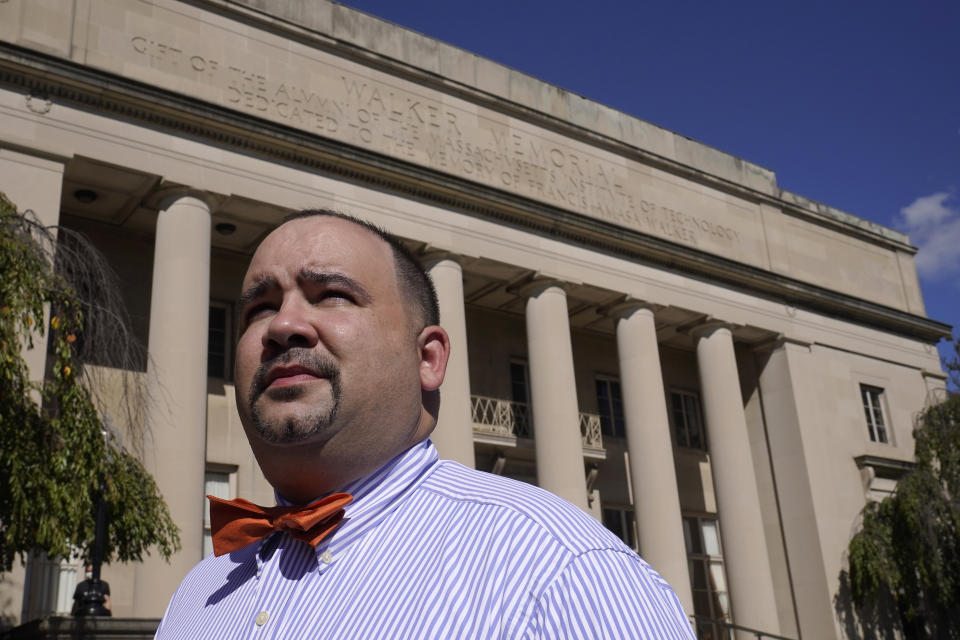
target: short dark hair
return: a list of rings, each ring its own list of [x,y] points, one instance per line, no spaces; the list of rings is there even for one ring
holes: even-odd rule
[[[405,298],[412,302],[416,320],[419,321],[418,331],[430,325],[438,325],[440,321],[439,305],[435,288],[431,278],[410,250],[395,237],[377,225],[351,215],[325,208],[305,209],[287,215],[281,224],[301,218],[316,217],[332,217],[341,219],[366,229],[388,244],[392,251],[398,281]]]

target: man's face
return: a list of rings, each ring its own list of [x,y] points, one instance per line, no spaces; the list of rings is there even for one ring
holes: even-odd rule
[[[320,216],[294,219],[270,234],[256,251],[244,281],[240,309],[240,334],[236,357],[236,391],[240,416],[255,452],[302,445],[330,446],[364,466],[366,457],[382,463],[425,436],[418,431],[421,403],[418,336],[401,294],[391,248],[370,231],[342,219]]]

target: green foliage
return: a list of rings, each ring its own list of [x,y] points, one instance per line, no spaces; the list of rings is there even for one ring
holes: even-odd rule
[[[53,265],[51,232],[29,217],[19,214],[13,204],[0,192],[0,572],[10,570],[14,559],[32,550],[63,557],[78,549],[89,559],[92,554],[99,477],[104,477],[108,522],[103,559],[138,560],[148,548],[156,546],[164,558],[179,548],[179,534],[152,478],[103,423],[79,354],[96,311]],[[49,328],[48,375],[43,385],[32,381],[22,353]],[[49,326],[45,327],[45,308],[50,310]]]
[[[950,341],[953,351],[950,357],[942,358],[942,363],[948,375],[950,391],[954,393],[960,393],[960,333]]]
[[[894,603],[904,637],[960,639],[960,396],[953,395],[944,402],[926,409],[920,417],[914,434],[916,445],[916,467],[901,479],[894,494],[881,502],[868,504],[862,512],[862,528],[851,541],[849,547],[849,582],[854,603],[863,611],[883,610],[883,603]]]

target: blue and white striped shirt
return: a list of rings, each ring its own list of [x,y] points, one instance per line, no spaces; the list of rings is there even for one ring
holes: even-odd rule
[[[640,638],[693,639],[692,631],[674,593],[657,573],[598,522],[569,503],[535,487],[438,459],[434,445],[425,440],[397,457],[374,474],[343,488],[355,496],[340,527],[314,549],[282,532],[222,557],[207,557],[191,571],[172,598],[156,637],[162,640],[243,639],[302,639],[595,638]]]

